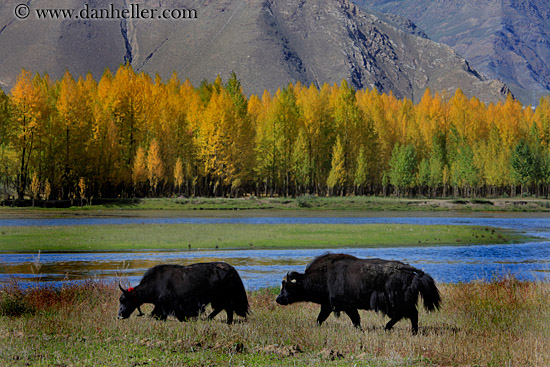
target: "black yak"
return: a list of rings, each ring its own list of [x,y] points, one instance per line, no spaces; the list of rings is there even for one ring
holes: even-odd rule
[[[245,289],[241,279],[235,268],[225,262],[212,262],[210,263],[199,263],[186,266],[176,265],[158,265],[148,270],[144,275],[139,285],[134,288],[125,289],[118,285],[122,291],[118,315],[118,319],[126,319],[141,305],[145,303],[151,303],[155,305],[151,315],[164,321],[171,314],[181,321],[193,317],[197,317],[207,304],[211,304],[213,311],[208,317],[212,320],[220,311],[225,310],[227,314],[227,323],[233,323],[233,312],[242,317],[246,317],[249,311],[249,305]]]
[[[331,312],[345,312],[350,318],[354,326],[360,328],[360,318],[358,309],[379,311],[390,317],[390,321],[386,324],[385,329],[390,330],[401,318],[410,318],[413,334],[418,333],[418,315],[417,304],[419,293],[422,297],[424,306],[429,311],[433,311],[439,308],[441,300],[439,292],[432,277],[422,271],[402,262],[377,259],[361,259],[345,254],[327,254],[315,258],[306,268],[304,273],[290,272],[282,282],[282,287],[276,302],[282,305],[286,305],[297,302],[313,302],[321,305],[321,309],[317,319],[319,326],[327,319]]]

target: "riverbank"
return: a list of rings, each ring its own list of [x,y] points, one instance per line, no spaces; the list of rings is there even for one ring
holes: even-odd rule
[[[121,216],[148,217],[169,217],[194,216],[209,217],[242,216],[246,215],[253,216],[273,215],[274,212],[281,216],[292,215],[322,215],[327,212],[329,216],[342,215],[367,215],[380,216],[380,212],[388,216],[397,215],[429,215],[433,216],[446,215],[507,215],[507,213],[515,215],[540,215],[550,217],[550,200],[537,198],[461,199],[408,199],[359,196],[339,197],[326,197],[305,196],[296,198],[260,198],[256,197],[238,198],[181,198],[104,200],[102,205],[75,206],[68,208],[16,207],[0,206],[0,219],[9,218],[79,217],[98,217]]]
[[[171,318],[166,322],[133,315],[129,320],[115,320],[120,292],[115,284],[89,283],[55,289],[46,287],[24,291],[14,286],[0,289],[0,364],[10,366],[82,366],[86,365],[109,366],[226,366],[230,365],[265,366],[351,366],[440,366],[444,365],[473,366],[550,366],[550,323],[540,321],[550,319],[550,284],[546,282],[522,282],[515,279],[506,278],[485,282],[481,281],[457,284],[439,284],[444,305],[439,312],[428,313],[421,309],[419,319],[419,335],[411,336],[409,320],[401,320],[390,333],[382,330],[386,320],[373,312],[360,311],[364,331],[355,330],[346,314],[336,319],[332,314],[320,328],[315,322],[319,309],[318,305],[303,303],[283,307],[274,302],[279,289],[265,289],[248,293],[252,313],[247,320],[239,319],[231,326],[226,325],[223,312],[210,322],[202,315],[198,320],[181,323]],[[151,305],[145,305],[142,311],[151,312]]]
[[[510,230],[485,226],[451,225],[357,224],[257,224],[227,223],[205,224],[183,223],[185,224],[145,224],[99,225],[43,226],[9,226],[0,228],[0,252],[75,252],[114,251],[224,249],[285,249],[361,247],[413,247],[448,245],[463,245],[500,244],[524,242],[532,238]]]

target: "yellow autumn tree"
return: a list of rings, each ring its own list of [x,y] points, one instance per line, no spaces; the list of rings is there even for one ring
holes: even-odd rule
[[[306,175],[310,184],[314,190],[319,190],[324,186],[331,168],[331,162],[330,155],[326,152],[330,152],[334,143],[336,136],[336,130],[329,103],[331,90],[329,86],[326,84],[319,89],[313,85],[308,88],[302,88],[297,91],[297,105],[300,109],[300,113],[301,119],[299,125],[300,131],[298,137],[299,141],[295,150],[294,154],[303,158],[296,158],[295,161],[300,164],[301,176]]]
[[[117,128],[120,145],[120,160],[118,178],[123,182],[127,182],[131,176],[131,164],[139,144],[143,139],[143,135],[146,131],[145,125],[146,117],[146,102],[148,93],[150,93],[152,85],[151,79],[144,73],[136,74],[130,65],[126,65],[119,68],[112,81],[108,97],[108,105],[113,121]]]
[[[174,171],[174,183],[176,190],[177,188],[178,193],[181,193],[181,189],[184,182],[184,169],[182,159],[178,157],[175,164]]]
[[[113,83],[113,74],[107,69],[102,76],[97,86],[97,91],[92,98],[93,113],[92,122],[92,134],[90,145],[91,154],[94,158],[91,164],[91,176],[95,178],[98,189],[99,196],[109,196],[113,195],[113,187],[119,186],[123,180],[121,172],[123,164],[121,157],[122,150],[119,129],[111,110],[111,91]]]
[[[71,74],[66,72],[59,85],[59,91],[56,102],[57,115],[60,120],[60,126],[63,130],[60,139],[60,157],[58,158],[63,168],[63,177],[65,182],[61,183],[66,190],[71,187],[72,183],[76,181],[81,177],[87,177],[91,176],[92,166],[91,162],[90,149],[92,138],[92,124],[93,118],[92,105],[94,98],[96,84],[90,74],[86,79],[80,78],[78,82],[74,80]]]
[[[330,191],[333,195],[337,195],[341,194],[344,190],[346,185],[347,173],[345,167],[345,155],[344,146],[342,145],[340,137],[338,137],[332,151],[332,167],[327,180],[327,185]]]
[[[11,91],[11,97],[12,123],[11,145],[17,157],[19,170],[18,171],[16,181],[16,188],[17,194],[20,199],[24,197],[29,178],[29,168],[39,139],[38,135],[45,121],[44,117],[47,104],[45,97],[33,82],[31,72],[23,69],[15,85]]]
[[[36,172],[34,172],[32,178],[30,186],[31,195],[32,199],[32,205],[34,208],[35,204],[35,199],[39,199],[40,187],[40,182],[38,176]]]
[[[159,186],[162,182],[164,178],[164,166],[159,145],[157,139],[152,139],[147,156],[147,164],[148,178],[150,187],[153,194],[157,194],[157,190]]]
[[[135,192],[139,195],[143,195],[144,187],[147,181],[149,174],[148,167],[148,163],[145,149],[140,146],[137,151],[134,159],[132,173],[132,179],[134,187]]]
[[[84,201],[86,197],[86,192],[87,188],[86,181],[84,177],[81,177],[79,180],[78,184],[80,203],[81,206],[83,206]]]

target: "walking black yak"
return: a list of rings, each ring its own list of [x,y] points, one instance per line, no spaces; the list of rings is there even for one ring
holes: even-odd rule
[[[176,265],[158,265],[148,270],[144,275],[139,285],[134,288],[125,289],[118,285],[122,291],[118,315],[118,319],[127,319],[141,305],[145,303],[151,303],[155,305],[151,315],[164,321],[170,315],[175,316],[179,321],[198,316],[207,304],[211,304],[213,311],[208,317],[212,319],[222,310],[226,311],[229,325],[233,320],[233,312],[242,317],[246,317],[249,311],[249,305],[245,289],[241,279],[235,268],[225,262],[213,262],[209,263],[199,263],[186,266]]]
[[[422,271],[402,262],[377,259],[361,259],[345,254],[325,254],[314,259],[306,268],[305,273],[289,272],[282,282],[282,287],[276,302],[282,305],[286,305],[297,302],[313,302],[321,305],[321,309],[317,319],[319,326],[327,319],[331,312],[345,312],[357,328],[361,327],[358,309],[379,311],[390,317],[390,321],[386,324],[385,329],[390,330],[401,318],[408,318],[411,322],[413,335],[418,332],[418,315],[417,304],[419,293],[422,297],[424,306],[429,311],[433,311],[439,308],[441,301],[440,294],[432,277]]]

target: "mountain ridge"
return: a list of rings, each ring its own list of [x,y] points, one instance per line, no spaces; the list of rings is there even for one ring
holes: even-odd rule
[[[544,0],[483,0],[477,1],[467,0],[459,1],[404,0],[400,1],[390,0],[352,0],[363,9],[372,10],[404,16],[410,19],[424,31],[433,40],[447,44],[468,60],[474,68],[489,78],[497,78],[507,84],[514,95],[525,104],[537,104],[540,97],[550,94],[550,3]]]
[[[13,21],[13,7],[18,1],[8,0],[0,9],[0,48],[14,50],[0,57],[0,82],[6,88],[13,86],[22,67],[41,73],[48,72],[52,78],[60,78],[67,69],[74,75],[83,75],[90,72],[98,79],[106,68],[113,70],[128,61],[136,70],[169,78],[173,72],[197,85],[204,79],[212,80],[219,74],[225,79],[234,71],[241,81],[246,94],[261,94],[265,90],[273,92],[289,83],[313,84],[317,85],[339,83],[346,78],[355,89],[370,88],[418,101],[426,89],[451,92],[460,87],[468,97],[475,96],[486,102],[502,101],[508,91],[506,85],[496,80],[489,80],[471,68],[467,62],[448,46],[429,41],[413,24],[401,17],[378,16],[364,11],[350,0],[263,0],[213,1],[171,0],[161,3],[164,7],[197,9],[198,19],[171,21],[126,19],[122,20],[92,20],[74,19],[39,21]],[[100,8],[109,4],[121,8],[129,5],[126,0],[97,0],[93,5]],[[135,0],[143,6],[154,7],[160,3],[147,0]],[[55,7],[55,0],[45,0],[42,5]],[[74,9],[79,6],[77,0],[67,0]]]

